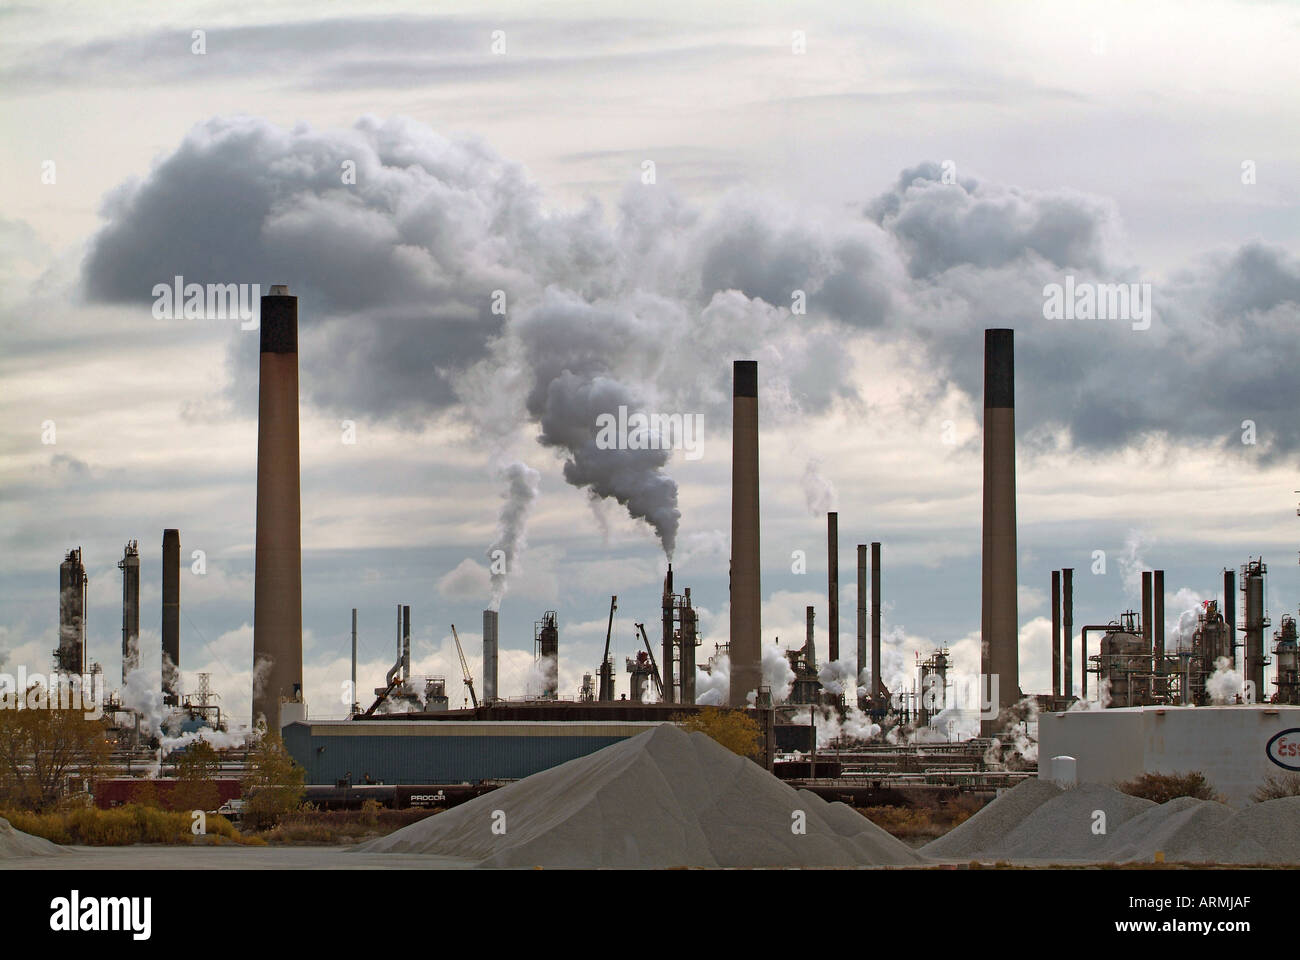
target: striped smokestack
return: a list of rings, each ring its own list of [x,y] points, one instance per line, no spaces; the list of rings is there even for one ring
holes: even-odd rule
[[[489,609],[483,611],[483,698],[485,703],[491,703],[497,699],[498,645],[498,626],[499,616],[498,611]]]
[[[298,300],[279,284],[260,300],[260,347],[254,625],[253,721],[264,718],[269,730],[279,731],[281,697],[301,696],[302,690],[301,514],[300,491],[298,368]]]
[[[829,661],[839,661],[839,609],[838,586],[838,514],[834,512],[828,512],[828,593],[829,613],[828,620],[829,642],[828,647]]]
[[[756,691],[761,682],[760,649],[761,614],[759,507],[758,373],[756,360],[736,360],[733,369],[733,435],[731,556],[730,579],[730,704],[734,707],[746,707],[748,694]]]
[[[1018,639],[1013,331],[1009,329],[990,329],[985,331],[982,587],[981,668],[990,689],[996,684],[996,704],[999,710],[1014,705],[1020,697],[1018,674]],[[984,718],[981,723],[982,736],[994,736],[1001,727],[997,718]]]
[[[179,704],[179,674],[180,652],[179,642],[180,588],[180,542],[178,529],[164,529],[162,545],[162,639],[161,684],[164,704],[174,706]]]

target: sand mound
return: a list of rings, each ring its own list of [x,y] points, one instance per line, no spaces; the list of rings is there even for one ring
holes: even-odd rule
[[[1285,798],[1251,806],[1238,812],[1217,802],[1182,797],[1160,805],[1092,783],[1063,791],[1044,781],[1027,781],[1001,797],[963,825],[922,848],[924,856],[943,859],[1092,861],[1097,862],[1152,862],[1159,851],[1167,862],[1208,863],[1300,863],[1300,798]],[[1106,812],[1106,834],[1092,833],[1096,810]]]
[[[813,794],[796,790],[705,736],[666,725],[537,774],[357,848],[365,852],[420,853],[470,859],[485,867],[837,867],[916,864],[922,861],[913,851],[842,803],[828,803]],[[791,829],[802,819],[803,833]],[[504,821],[505,833],[492,830]]]
[[[1039,779],[1028,779],[1000,796],[962,824],[923,847],[920,851],[927,856],[939,859],[958,859],[973,857],[999,842],[1020,824],[1042,804],[1062,793],[1061,789],[1050,781]]]
[[[47,840],[24,833],[15,829],[7,820],[0,818],[0,859],[9,859],[33,856],[51,856],[65,852],[61,847]]]

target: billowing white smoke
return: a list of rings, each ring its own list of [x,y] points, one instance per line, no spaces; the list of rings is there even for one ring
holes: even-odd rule
[[[1228,657],[1219,657],[1215,663],[1215,670],[1206,681],[1206,692],[1212,704],[1219,705],[1235,703],[1239,696],[1244,696],[1244,676],[1234,668],[1233,662]]]
[[[854,704],[846,706],[844,717],[841,719],[836,709],[818,705],[806,707],[795,713],[791,720],[793,724],[808,725],[811,714],[816,730],[817,744],[819,748],[838,740],[857,741],[866,741],[880,736],[882,728]]]
[[[525,678],[525,690],[528,697],[534,699],[538,698],[544,693],[550,692],[558,695],[558,690],[555,689],[557,681],[557,661],[555,657],[548,656],[539,658],[532,663]]]
[[[525,464],[516,460],[501,470],[501,479],[505,482],[504,502],[500,512],[497,537],[488,552],[491,581],[491,598],[489,604],[491,610],[498,610],[506,591],[508,578],[515,568],[516,561],[526,546],[526,521],[531,508],[539,493],[540,473]]]
[[[837,510],[837,494],[833,483],[822,474],[822,461],[818,458],[812,458],[807,461],[802,480],[808,510],[814,516],[822,516],[829,512]]]
[[[820,665],[818,671],[818,678],[822,684],[824,691],[834,695],[849,695],[856,692],[855,677],[857,673],[856,664],[856,654],[836,661],[825,662]]]
[[[696,666],[696,704],[709,706],[727,706],[730,696],[730,661],[728,655],[723,654],[713,659],[711,672]],[[761,666],[762,683],[770,689],[773,703],[783,703],[788,699],[796,676],[789,664],[782,647],[774,643],[762,647]],[[747,700],[752,704],[755,699],[756,691],[748,691]]]
[[[139,717],[141,734],[146,737],[161,736],[164,732],[164,722],[167,718],[168,710],[164,705],[161,689],[161,679],[159,675],[143,667],[138,667],[128,673],[121,694],[123,706],[133,711]]]
[[[247,728],[240,728],[230,731],[222,731],[209,728],[203,728],[199,730],[184,733],[177,736],[164,736],[161,741],[162,753],[165,757],[173,751],[200,741],[207,743],[217,750],[242,748],[246,745],[251,733]]]
[[[721,707],[728,705],[730,693],[730,662],[727,654],[721,654],[713,659],[710,671],[697,666],[696,671],[696,705]]]

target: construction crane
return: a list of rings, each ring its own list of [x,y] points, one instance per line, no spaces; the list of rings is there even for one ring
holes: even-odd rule
[[[600,666],[599,675],[599,689],[598,698],[600,702],[612,701],[614,697],[612,667],[609,655],[612,631],[612,620],[617,607],[617,595],[611,597],[611,602],[604,653]]]
[[[476,710],[479,706],[474,688],[473,680],[454,624],[451,627],[457,648],[459,658],[463,673],[463,677],[464,683],[469,693],[473,706]]]
[[[663,700],[663,685],[659,669],[655,659],[653,650],[647,638],[644,623],[639,622],[634,625],[639,631],[648,654],[652,668],[652,673],[651,677],[661,701]]]

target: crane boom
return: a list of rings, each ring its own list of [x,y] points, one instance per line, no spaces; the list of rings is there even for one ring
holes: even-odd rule
[[[655,659],[654,653],[646,635],[644,623],[639,623],[634,624],[639,631],[649,656],[652,668],[652,679],[656,689],[661,699],[663,695],[663,684],[657,663]]]
[[[474,688],[473,681],[455,626],[452,623],[451,627],[456,645],[460,662],[462,668],[464,683],[467,688],[474,708],[477,709],[479,705],[477,699]]]

